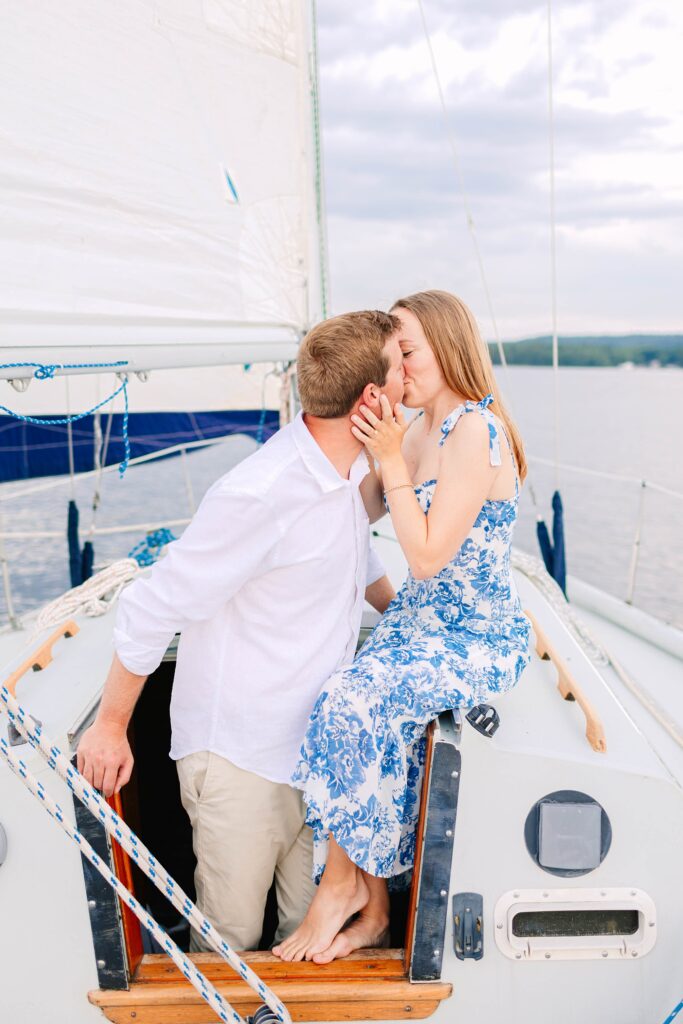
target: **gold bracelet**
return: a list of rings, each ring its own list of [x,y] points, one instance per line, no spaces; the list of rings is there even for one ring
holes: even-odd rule
[[[398,489],[407,488],[414,490],[414,485],[411,483],[404,483],[406,484],[396,485],[384,490],[384,494],[385,496],[391,492]]]

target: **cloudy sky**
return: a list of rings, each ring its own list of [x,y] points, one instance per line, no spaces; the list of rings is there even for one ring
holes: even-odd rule
[[[683,331],[683,6],[678,0],[555,0],[553,7],[557,237],[558,319],[560,334]],[[319,56],[332,301],[333,311],[368,306],[386,307],[399,295],[427,287],[447,288],[461,295],[473,307],[488,338],[493,332],[455,172],[452,146],[444,121],[416,0],[318,0]],[[538,0],[422,0],[446,97],[451,137],[455,141],[501,336],[507,339],[550,332],[550,277],[547,64],[547,7]]]

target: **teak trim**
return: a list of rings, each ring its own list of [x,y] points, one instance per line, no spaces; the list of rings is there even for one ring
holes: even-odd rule
[[[600,753],[606,753],[607,749],[605,730],[600,718],[580,686],[571,673],[568,666],[559,654],[531,612],[525,609],[525,614],[532,626],[536,640],[535,650],[541,659],[551,661],[555,667],[558,675],[557,684],[558,689],[564,700],[576,701],[583,713],[586,724],[586,737],[593,750]]]
[[[79,626],[71,619],[59,626],[13,673],[8,676],[4,683],[11,695],[16,697],[16,687],[23,675],[31,669],[38,671],[47,667],[53,660],[52,648],[62,637],[71,638],[79,632]]]
[[[400,950],[367,950],[352,954],[343,960],[320,966],[309,963],[285,963],[265,951],[241,954],[283,1001],[295,1021],[330,1021],[423,1019],[431,1015],[452,991],[451,984],[440,982],[415,985],[406,980]],[[128,991],[94,990],[87,997],[115,1024],[198,1024],[213,1020],[213,1014],[193,987],[164,955],[145,955]],[[220,992],[242,1016],[253,1013],[261,1003],[258,997],[217,954],[192,954],[191,958]]]
[[[407,974],[410,970],[410,965],[415,935],[415,931],[418,891],[418,882],[421,870],[424,846],[430,772],[433,758],[435,724],[432,720],[428,726],[426,732],[426,745],[425,760],[416,837],[412,885],[411,884],[404,953],[404,968]]]

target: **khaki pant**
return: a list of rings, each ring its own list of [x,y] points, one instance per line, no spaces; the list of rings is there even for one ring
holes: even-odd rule
[[[234,950],[255,950],[261,936],[267,895],[275,879],[279,918],[276,942],[288,936],[301,922],[312,899],[315,886],[312,880],[312,832],[305,824],[305,805],[300,793],[288,785],[275,783],[237,767],[217,754],[204,751],[186,756],[177,762],[182,802],[192,825],[194,850],[197,861],[195,880],[198,907]],[[193,929],[190,949],[197,951],[209,949],[203,939]]]

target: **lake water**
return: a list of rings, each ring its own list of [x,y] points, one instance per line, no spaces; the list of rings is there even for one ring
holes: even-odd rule
[[[641,490],[638,480],[644,479],[683,494],[683,460],[679,452],[683,430],[683,371],[675,369],[612,369],[566,368],[559,373],[559,462],[590,470],[635,478],[632,484],[560,469],[559,482],[564,503],[568,571],[621,599],[626,596]],[[14,599],[18,612],[42,603],[68,588],[66,509],[71,490],[67,482],[59,488],[1,503],[5,531],[32,530],[59,531],[63,537],[6,542]],[[530,461],[529,484],[522,493],[515,543],[524,550],[538,554],[535,530],[537,512],[531,497],[533,487],[538,509],[550,525],[550,501],[555,485],[555,470],[534,460],[555,458],[554,383],[551,369],[515,367],[498,375],[501,387],[524,438]],[[643,525],[633,604],[683,628],[683,500],[646,489]],[[97,525],[142,524],[187,516],[189,507],[181,460],[172,459],[130,469],[122,482],[114,472],[104,477]],[[255,447],[251,440],[233,437],[218,449],[195,452],[186,459],[196,500],[212,481]],[[96,541],[96,564],[126,555],[145,532],[141,527],[126,534],[99,536]],[[92,481],[77,483],[76,496],[81,511],[82,539],[91,521]],[[32,481],[0,485],[0,499],[42,482]],[[4,600],[0,594],[0,622],[6,619]]]

